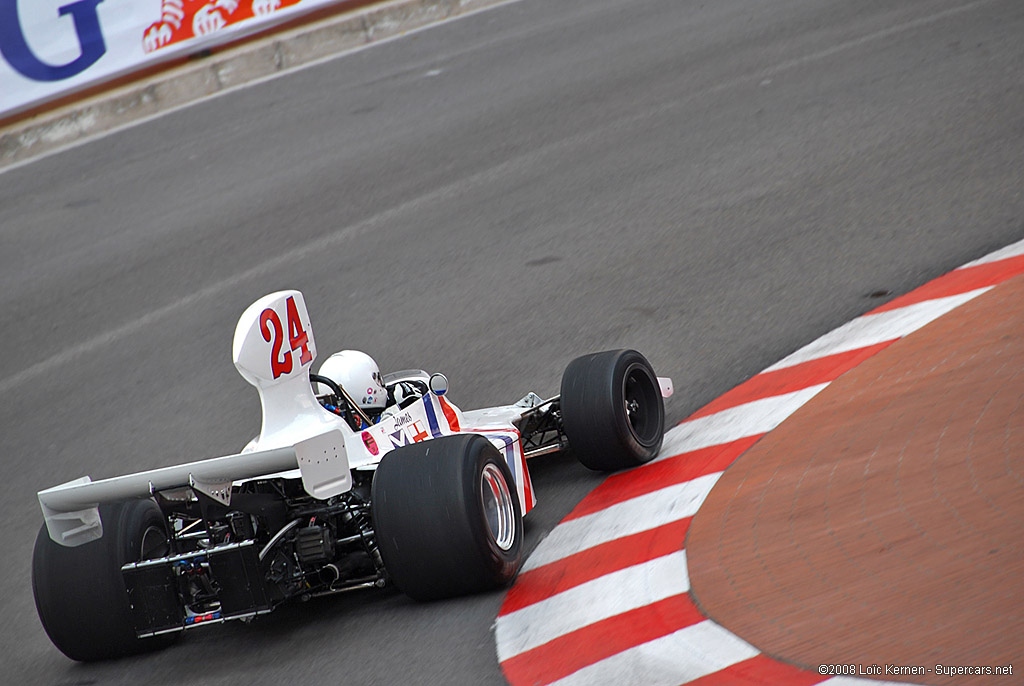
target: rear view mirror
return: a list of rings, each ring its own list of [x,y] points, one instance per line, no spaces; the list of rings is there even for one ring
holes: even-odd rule
[[[428,384],[430,391],[438,396],[443,396],[448,390],[448,380],[445,375],[439,373],[431,374]]]

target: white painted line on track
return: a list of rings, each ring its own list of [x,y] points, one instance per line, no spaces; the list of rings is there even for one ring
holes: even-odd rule
[[[498,618],[495,627],[496,635],[500,636],[499,649],[499,660],[509,659],[573,631],[634,609],[644,607],[669,597],[686,593],[689,589],[685,551],[680,551],[620,570],[564,591],[544,600]]]
[[[530,166],[549,156],[556,157],[564,146],[557,144],[514,157],[408,200],[401,204],[382,211],[357,223],[343,226],[332,232],[254,265],[128,321],[117,327],[76,343],[0,380],[0,394],[4,394],[59,366],[69,364],[86,355],[106,351],[121,339],[144,331],[162,319],[205,299],[218,295],[249,280],[253,280],[281,271],[284,267],[325,252],[371,229],[384,230],[405,214],[415,214],[424,204],[438,202],[472,193],[478,187],[492,183],[506,174],[514,174],[518,169]],[[577,136],[566,143],[577,141]]]
[[[649,530],[694,515],[722,473],[717,472],[686,482],[670,486],[611,506],[598,512],[564,522],[554,529],[537,547],[522,568],[523,572],[549,564],[582,551],[616,539]]]
[[[944,314],[990,290],[991,286],[965,293],[926,301],[889,311],[857,318],[827,334],[763,371],[774,371],[834,354],[851,351],[904,337],[928,324]]]
[[[621,686],[625,684],[643,684],[647,686],[675,686],[719,671],[758,654],[758,650],[711,620],[705,620],[660,638],[639,645],[583,668],[564,678],[552,683],[556,686]]]
[[[991,3],[994,0],[977,0],[961,6],[947,9],[922,17],[888,27],[835,45],[813,53],[781,62],[748,76],[748,80],[754,80],[760,84],[774,76],[786,71],[819,61],[868,44],[927,26],[931,24],[951,18]],[[726,89],[735,84],[734,82],[726,82],[712,88],[712,92]]]

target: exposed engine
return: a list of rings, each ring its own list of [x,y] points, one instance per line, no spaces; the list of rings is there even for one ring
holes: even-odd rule
[[[138,635],[147,636],[198,624],[250,617],[272,610],[279,603],[292,598],[305,598],[387,584],[387,576],[374,538],[369,499],[372,472],[355,471],[352,490],[324,502],[309,497],[297,481],[278,478],[245,482],[234,490],[230,508],[209,497],[190,491],[156,494],[157,501],[167,518],[170,535],[163,556],[124,566],[123,571]]]

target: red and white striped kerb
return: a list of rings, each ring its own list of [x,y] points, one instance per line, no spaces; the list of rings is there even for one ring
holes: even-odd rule
[[[691,599],[684,541],[689,523],[726,467],[840,375],[896,341],[1013,276],[1024,273],[1024,240],[955,270],[824,335],[706,406],[666,434],[661,455],[647,465],[611,476],[586,497],[535,549],[504,601],[495,625],[498,659],[512,686],[597,686],[707,684],[827,684],[834,686],[883,683],[848,677],[825,677],[774,660],[701,613]]]

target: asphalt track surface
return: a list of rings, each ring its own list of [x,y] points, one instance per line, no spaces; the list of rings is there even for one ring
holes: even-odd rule
[[[321,351],[351,347],[374,353],[384,370],[415,366],[449,373],[452,399],[465,408],[512,402],[526,392],[555,393],[564,364],[583,352],[627,346],[642,350],[677,385],[667,413],[674,422],[821,334],[935,276],[1024,236],[1020,159],[1024,159],[1024,7],[1017,0],[868,2],[821,1],[523,0],[421,32],[204,103],[0,175],[0,452],[3,456],[0,657],[5,682],[27,684],[501,683],[491,631],[501,592],[422,606],[389,592],[344,596],[283,609],[257,622],[197,630],[163,653],[97,666],[74,665],[51,647],[36,618],[29,582],[31,547],[41,521],[35,491],[84,474],[100,477],[237,451],[259,428],[259,400],[230,365],[230,342],[236,318],[259,295],[288,286],[304,291]],[[601,478],[557,456],[532,463],[540,505],[528,519],[528,550]]]

